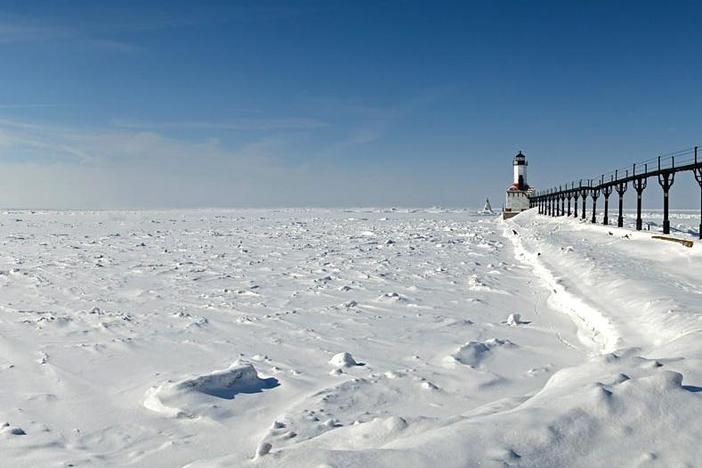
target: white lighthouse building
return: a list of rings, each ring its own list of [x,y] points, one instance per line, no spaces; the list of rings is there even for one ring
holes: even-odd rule
[[[527,183],[527,168],[528,164],[525,156],[521,151],[514,157],[513,166],[513,183],[507,189],[505,207],[503,213],[503,218],[507,219],[512,217],[523,211],[528,210],[530,206],[530,197],[534,191]]]

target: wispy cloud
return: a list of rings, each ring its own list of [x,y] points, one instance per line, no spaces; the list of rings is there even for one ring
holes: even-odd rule
[[[275,142],[282,141],[280,137],[264,135],[253,143],[248,143],[237,149],[224,148],[218,139],[191,140],[167,136],[152,130],[124,128],[120,129],[102,128],[95,129],[69,128],[60,126],[39,124],[10,119],[0,119],[0,159],[22,153],[24,161],[60,161],[81,165],[104,166],[139,164],[153,166],[179,164],[200,164],[205,160],[226,160],[242,162],[244,159],[255,160],[257,164],[265,160],[272,161],[281,148]]]
[[[0,119],[0,160],[3,156],[16,157],[20,154],[29,161],[43,160],[47,161],[56,160],[66,160],[84,163],[94,160],[90,153],[81,147],[70,144],[64,131],[56,128],[5,119]]]
[[[323,116],[343,116],[350,122],[345,128],[345,134],[325,149],[325,153],[330,154],[344,153],[354,146],[371,144],[383,139],[389,131],[402,123],[402,120],[435,104],[449,97],[456,90],[451,87],[438,87],[428,89],[403,101],[385,105],[363,102],[347,99],[332,98],[318,99],[311,101],[310,108]]]
[[[71,40],[80,40],[85,45],[126,53],[144,50],[132,39],[142,33],[179,28],[198,27],[206,27],[238,22],[287,20],[314,10],[309,4],[303,8],[281,4],[235,4],[225,2],[221,4],[211,4],[206,7],[195,6],[188,11],[178,13],[167,11],[153,12],[146,17],[138,15],[120,3],[113,5],[99,5],[77,21],[70,17],[62,19],[57,17],[32,17],[8,13],[0,11],[0,45],[21,43],[56,42]]]
[[[33,24],[24,19],[15,18],[9,20],[0,16],[0,44],[8,44],[20,42],[30,42],[52,40],[67,38],[74,34],[68,29],[49,25],[37,24]]]
[[[146,49],[142,46],[132,42],[123,41],[111,39],[95,38],[90,38],[88,41],[90,45],[102,49],[116,52],[125,53],[141,52]]]
[[[80,40],[83,45],[120,52],[132,52],[142,50],[140,46],[130,42],[116,38],[113,30],[109,28],[89,27],[79,27],[75,25],[58,24],[48,20],[14,15],[0,14],[0,45],[12,45],[22,43],[60,43],[64,41]]]
[[[287,204],[292,194],[299,193],[301,187],[313,187],[311,175],[303,169],[285,164],[279,156],[289,150],[290,140],[280,135],[266,135],[236,148],[225,147],[218,139],[191,140],[169,137],[157,132],[126,129],[76,129],[4,119],[0,123],[0,183],[5,187],[3,203],[15,206],[92,208],[103,207],[191,206]]]
[[[34,104],[30,103],[26,104],[4,104],[0,103],[0,109],[24,109],[43,108],[47,108],[58,107],[53,104]]]
[[[388,172],[381,161],[364,164],[340,164],[338,158],[309,158],[311,150],[306,144],[306,132],[267,132],[238,145],[226,144],[215,138],[194,140],[171,136],[157,130],[122,128],[71,128],[0,118],[0,185],[3,189],[2,205],[7,206],[33,208],[104,208],[238,206],[348,206],[419,203],[425,197],[436,196],[431,184],[418,185],[417,176],[399,165]],[[359,144],[377,137],[371,133],[366,137],[357,131]]]
[[[111,122],[117,128],[164,130],[181,129],[204,130],[255,130],[260,131],[283,130],[307,130],[323,128],[329,125],[327,122],[317,119],[311,118],[243,118],[221,122],[205,121],[145,121],[122,119],[116,119]]]

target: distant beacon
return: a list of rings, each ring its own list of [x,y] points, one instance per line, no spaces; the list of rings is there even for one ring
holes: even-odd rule
[[[528,163],[524,154],[520,151],[514,158],[513,165],[513,183],[507,188],[506,195],[506,201],[503,213],[503,218],[508,219],[524,211],[529,209],[529,200],[534,191],[527,183],[527,169]]]

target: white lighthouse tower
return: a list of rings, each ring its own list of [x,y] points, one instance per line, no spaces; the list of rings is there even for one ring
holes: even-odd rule
[[[513,183],[507,188],[506,195],[506,201],[503,213],[503,219],[511,218],[521,212],[529,209],[529,200],[534,190],[530,188],[527,182],[527,169],[528,163],[525,156],[521,151],[514,157],[513,164]]]

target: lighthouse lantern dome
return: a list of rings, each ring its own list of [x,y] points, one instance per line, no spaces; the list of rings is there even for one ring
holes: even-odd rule
[[[513,165],[517,166],[518,165],[528,165],[527,160],[526,162],[526,157],[520,150],[519,153],[515,156],[514,160]]]

